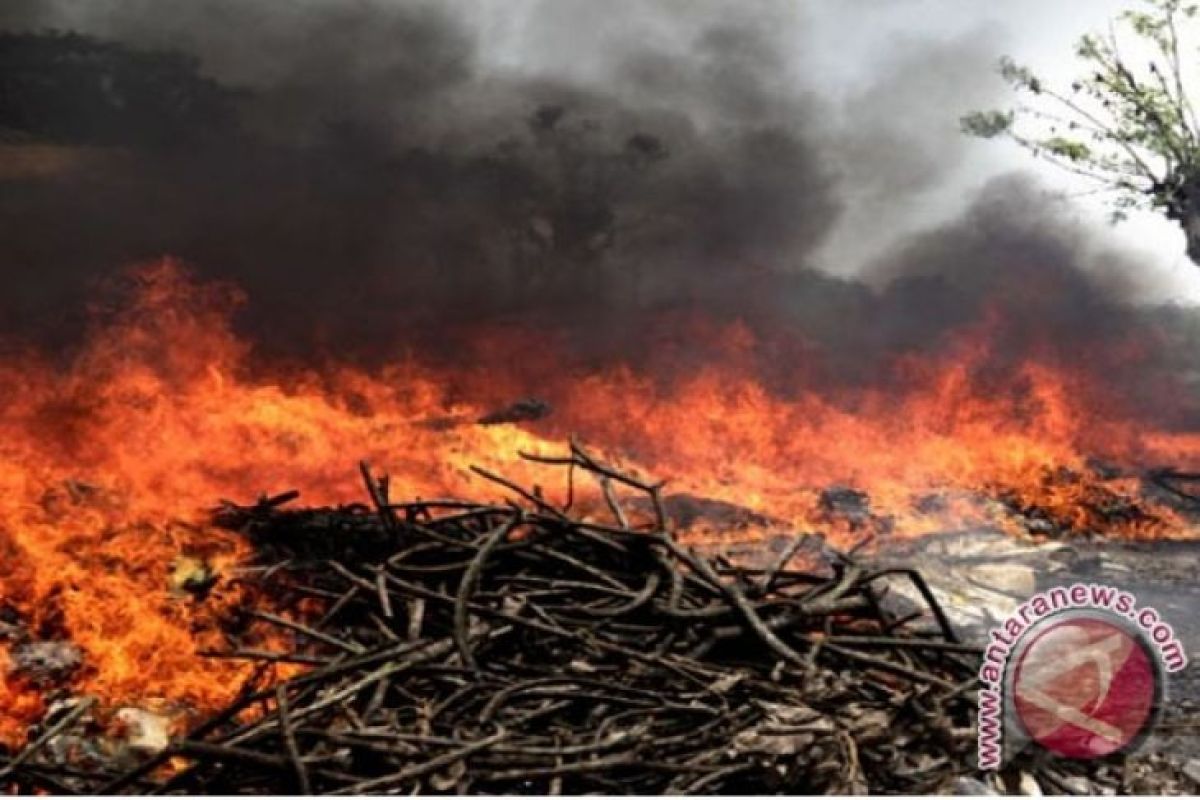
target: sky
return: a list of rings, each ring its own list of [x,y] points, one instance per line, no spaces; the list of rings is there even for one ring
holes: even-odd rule
[[[1138,301],[1200,305],[1200,270],[1185,257],[1183,236],[1177,225],[1151,212],[1135,212],[1124,223],[1111,224],[1102,198],[1087,195],[1088,186],[1008,142],[971,140],[959,133],[958,120],[966,110],[1006,106],[1012,96],[994,70],[1000,56],[1009,55],[1048,78],[1068,81],[1078,70],[1073,46],[1084,32],[1103,31],[1120,12],[1131,7],[1130,0],[894,0],[807,0],[791,3],[750,0],[743,5],[795,43],[787,51],[799,85],[816,83],[831,112],[863,124],[864,107],[880,100],[892,76],[896,93],[913,92],[911,118],[891,113],[878,130],[905,131],[929,153],[929,163],[912,164],[914,171],[931,173],[926,181],[909,180],[909,191],[882,198],[856,197],[819,258],[819,268],[834,274],[857,275],[898,236],[953,217],[968,196],[993,177],[1016,170],[1032,173],[1095,235],[1097,243],[1132,253],[1148,274]],[[472,0],[461,4],[479,27],[485,55],[510,70],[588,75],[603,68],[607,51],[629,45],[631,38],[669,49],[681,40],[680,1],[652,6],[633,0],[618,0],[601,10],[572,0]],[[695,0],[685,4],[696,28],[729,9],[730,3]],[[576,17],[579,38],[563,37],[564,24]],[[840,166],[852,173],[858,160],[851,149]],[[887,140],[865,141],[864,146],[888,147]],[[913,70],[929,73],[914,81]]]
[[[959,217],[980,189],[997,177],[1017,170],[1035,175],[1041,187],[1095,241],[1095,270],[1109,269],[1114,260],[1101,255],[1117,249],[1143,273],[1130,290],[1132,302],[1200,304],[1200,270],[1185,258],[1183,237],[1176,225],[1152,213],[1138,213],[1117,226],[1110,224],[1101,198],[1083,196],[1087,187],[1007,142],[974,140],[961,134],[958,119],[969,110],[1007,106],[1013,97],[994,69],[1005,53],[1051,79],[1066,81],[1075,73],[1074,43],[1084,32],[1101,30],[1133,0],[739,0],[440,0],[473,34],[473,54],[487,74],[516,76],[532,83],[548,76],[603,90],[644,109],[673,103],[660,86],[642,90],[621,68],[623,54],[662,53],[665,67],[699,63],[687,53],[715,22],[759,29],[777,51],[746,71],[769,76],[769,91],[785,102],[773,114],[815,115],[819,118],[804,135],[820,138],[821,166],[839,177],[842,209],[808,264],[833,275],[872,278],[872,265],[902,238]],[[404,0],[292,0],[258,4],[222,0],[169,4],[162,0],[0,0],[0,14],[108,36],[197,51],[206,71],[233,85],[265,85],[287,79],[287,72],[307,63],[297,53],[322,50],[338,33],[311,27],[319,9],[387,8]],[[711,95],[713,125],[727,123],[728,106],[706,83],[720,84],[722,75],[670,75],[690,96],[677,103],[702,127]],[[338,50],[339,67],[354,75],[372,59],[386,60],[408,45],[388,40],[386,29],[368,43]],[[430,108],[416,115],[397,111],[404,124],[421,126],[441,113],[448,119],[471,117],[460,109]],[[441,101],[488,106],[486,81],[477,92],[445,93]],[[232,16],[261,12],[260,26]],[[223,10],[232,17],[214,19],[212,9]]]
[[[812,41],[828,44],[809,57],[846,87],[868,78],[881,55],[916,33],[923,39],[970,42],[976,57],[963,67],[976,70],[981,59],[991,67],[1001,54],[1011,55],[1017,62],[1031,66],[1040,75],[1066,83],[1079,72],[1073,46],[1082,33],[1106,30],[1110,20],[1132,5],[1126,0],[1015,0],[999,3],[934,0],[849,1],[836,10],[833,3],[812,3],[820,33]],[[1183,236],[1177,225],[1152,212],[1135,213],[1129,220],[1112,226],[1102,198],[1085,196],[1088,185],[1031,156],[1011,142],[966,141],[956,173],[930,193],[911,198],[916,208],[914,222],[949,214],[961,192],[968,191],[996,175],[1016,169],[1037,173],[1049,191],[1061,190],[1078,215],[1102,239],[1110,238],[1141,257],[1137,260],[1153,273],[1145,301],[1200,304],[1200,270],[1185,257]],[[962,109],[949,101],[941,114],[926,122],[933,127],[953,128]],[[997,79],[971,85],[993,95],[996,106],[1006,106],[1007,88]]]

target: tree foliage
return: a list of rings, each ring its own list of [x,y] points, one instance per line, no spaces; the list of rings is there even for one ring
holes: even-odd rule
[[[1014,109],[975,111],[961,119],[965,132],[986,138],[1007,137],[1042,159],[1095,183],[1097,191],[1110,193],[1114,219],[1122,219],[1130,209],[1153,208],[1182,223],[1187,233],[1189,257],[1200,264],[1200,127],[1192,100],[1189,70],[1196,53],[1188,48],[1186,38],[1197,20],[1198,4],[1189,0],[1144,0],[1139,9],[1122,12],[1105,33],[1083,35],[1075,51],[1085,70],[1067,86],[1052,85],[1032,70],[1006,57],[1000,61],[999,73],[1015,89],[1022,102]]]

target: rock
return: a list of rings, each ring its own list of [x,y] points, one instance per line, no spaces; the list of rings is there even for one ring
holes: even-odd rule
[[[10,652],[14,672],[37,683],[58,683],[70,677],[83,663],[83,652],[73,643],[66,641],[37,641],[18,644]]]
[[[1194,783],[1200,786],[1200,758],[1193,758],[1184,763],[1181,769],[1182,774]]]

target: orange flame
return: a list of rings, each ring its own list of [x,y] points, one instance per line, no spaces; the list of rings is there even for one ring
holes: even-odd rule
[[[1200,437],[1149,431],[1131,419],[1100,414],[1095,386],[1089,377],[1029,360],[993,393],[982,392],[973,367],[987,350],[986,324],[943,359],[903,359],[893,366],[905,389],[860,389],[835,398],[813,391],[776,392],[748,366],[762,344],[741,325],[709,332],[711,359],[689,373],[665,381],[617,363],[546,381],[555,409],[551,418],[533,425],[470,425],[499,399],[514,399],[503,370],[425,365],[412,358],[373,372],[342,366],[281,376],[253,372],[248,347],[231,332],[228,314],[241,298],[225,287],[197,285],[168,260],[137,273],[138,295],[90,334],[85,349],[65,368],[36,355],[9,358],[0,368],[10,399],[0,411],[0,601],[40,637],[69,639],[83,650],[85,667],[72,678],[76,691],[98,695],[109,707],[161,699],[182,709],[207,709],[227,701],[246,673],[244,665],[204,660],[196,652],[223,646],[220,619],[240,597],[227,580],[203,603],[170,590],[172,563],[184,554],[204,559],[225,576],[247,555],[242,541],[207,525],[205,511],[218,499],[299,487],[310,504],[360,499],[354,463],[363,457],[391,474],[393,497],[494,496],[499,492],[468,469],[476,463],[528,485],[547,480],[545,471],[520,459],[520,452],[558,453],[565,435],[575,434],[634,472],[669,479],[671,491],[732,503],[792,529],[845,533],[820,507],[819,491],[834,484],[864,490],[872,512],[900,536],[971,524],[1012,525],[1010,510],[988,500],[1002,491],[1064,523],[1096,525],[1095,494],[1135,495],[1135,478],[1104,480],[1088,465],[1091,455],[1133,463],[1178,463],[1200,454]],[[16,742],[42,710],[38,692],[12,664],[12,653],[0,644],[0,741]],[[1158,508],[1154,525],[1117,523],[1126,535],[1188,535],[1184,521]]]

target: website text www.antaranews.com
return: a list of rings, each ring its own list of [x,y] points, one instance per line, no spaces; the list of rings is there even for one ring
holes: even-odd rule
[[[1132,622],[1157,651],[1163,669],[1172,674],[1187,666],[1187,656],[1173,629],[1153,607],[1139,607],[1135,594],[1107,585],[1076,583],[1068,586],[1050,588],[1033,596],[1019,606],[1005,621],[990,632],[979,676],[982,682],[979,698],[978,729],[978,753],[980,769],[995,769],[1000,765],[1001,754],[1003,682],[1008,658],[1024,633],[1032,626],[1048,616],[1067,610],[1095,610],[1107,612]]]

